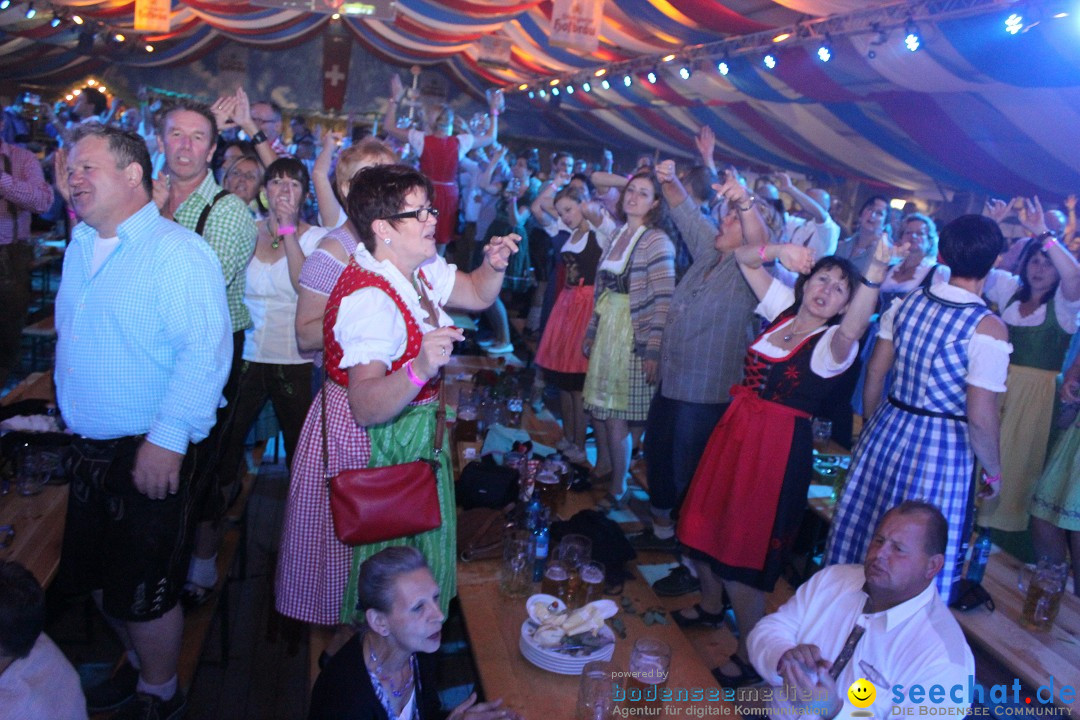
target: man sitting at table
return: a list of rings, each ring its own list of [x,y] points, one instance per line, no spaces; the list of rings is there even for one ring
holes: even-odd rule
[[[45,593],[31,572],[16,562],[0,561],[0,707],[4,718],[48,718],[52,720],[85,720],[87,713],[78,675],[64,655],[43,631],[45,619]]]
[[[200,446],[213,425],[232,357],[231,328],[220,264],[211,249],[196,234],[162,217],[151,199],[150,156],[140,136],[97,124],[85,124],[71,135],[66,177],[74,210],[81,219],[66,255],[56,305],[57,342],[55,380],[58,403],[64,420],[75,435],[69,457],[71,482],[60,574],[73,591],[91,591],[127,648],[129,661],[107,684],[87,689],[88,708],[94,713],[126,705],[112,720],[134,717],[172,720],[181,716],[186,702],[177,675],[184,619],[178,602],[189,560],[194,519],[193,508],[202,490],[191,476]]]
[[[967,702],[957,702],[949,690],[959,684],[958,698],[966,699],[974,674],[974,660],[961,629],[936,591],[933,579],[943,567],[948,525],[938,508],[922,501],[905,501],[886,513],[874,534],[863,565],[838,565],[827,567],[811,577],[779,611],[762,619],[748,635],[750,660],[767,683],[787,688],[786,696],[802,698],[804,704],[815,704],[826,720],[862,707],[882,719],[898,712],[893,707],[896,687],[902,686],[903,700],[897,706],[914,705],[909,696],[917,684],[923,688],[923,702],[934,705],[941,712],[966,713]],[[848,690],[860,678],[873,683],[877,697],[867,704],[852,705]],[[942,703],[935,702],[934,685],[945,689]],[[779,709],[773,700],[774,717],[792,712],[790,707]]]

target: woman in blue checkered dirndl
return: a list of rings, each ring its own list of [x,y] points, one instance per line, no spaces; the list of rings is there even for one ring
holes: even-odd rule
[[[980,488],[980,496],[996,495],[999,469],[997,393],[1004,392],[1009,352],[1006,329],[980,298],[982,285],[1004,242],[996,223],[985,217],[971,215],[954,220],[941,231],[941,254],[952,271],[952,280],[916,291],[894,305],[882,317],[878,343],[868,371],[864,401],[870,417],[856,446],[847,484],[837,506],[826,552],[827,564],[863,562],[874,529],[885,512],[906,499],[922,499],[938,506],[949,523],[949,538],[943,571],[936,580],[942,597],[948,601],[953,583],[960,578],[969,531],[975,454],[988,474]],[[891,366],[895,375],[888,399],[879,402],[880,385]]]

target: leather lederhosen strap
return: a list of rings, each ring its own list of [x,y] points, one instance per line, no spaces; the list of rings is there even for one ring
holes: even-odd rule
[[[213,208],[221,199],[230,194],[230,192],[224,189],[217,193],[210,204],[204,207],[198,219],[194,232],[202,237],[206,223]]]

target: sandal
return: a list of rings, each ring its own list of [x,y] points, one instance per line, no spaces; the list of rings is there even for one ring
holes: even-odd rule
[[[726,620],[727,604],[720,613],[710,613],[703,610],[700,604],[695,604],[691,608],[680,610],[672,611],[671,615],[678,627],[700,627],[717,628],[722,627]],[[689,617],[684,614],[686,610],[692,610],[696,613],[696,617]]]
[[[720,685],[725,688],[734,689],[757,683],[762,681],[761,677],[752,666],[737,655],[733,653],[729,658],[740,670],[740,674],[736,676],[732,676],[724,674],[719,667],[712,669],[712,673]]]

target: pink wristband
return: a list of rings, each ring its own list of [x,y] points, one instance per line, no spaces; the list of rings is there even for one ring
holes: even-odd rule
[[[991,476],[984,471],[982,481],[987,485],[992,487],[996,485],[1000,484],[1001,478],[1001,472]]]
[[[297,227],[292,225],[288,226],[278,226],[278,235],[286,235],[295,234],[297,231]]]
[[[758,247],[758,254],[763,264],[767,262],[766,255],[766,247],[767,246],[763,245]]]
[[[409,360],[405,365],[406,374],[408,378],[416,387],[421,388],[427,383],[423,380],[418,376],[417,376],[413,370],[413,361]]]

